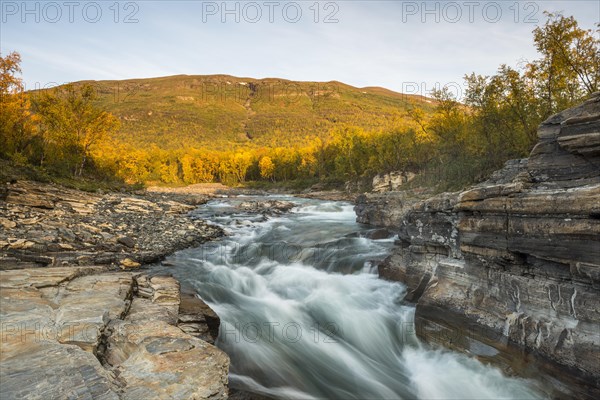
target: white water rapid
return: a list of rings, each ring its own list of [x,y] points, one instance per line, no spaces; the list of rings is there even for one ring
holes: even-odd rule
[[[379,280],[370,261],[383,259],[393,246],[393,238],[375,239],[378,232],[355,223],[355,215],[350,204],[322,201],[284,198],[298,203],[291,213],[266,217],[244,213],[233,207],[243,199],[224,199],[202,206],[196,214],[221,225],[230,234],[221,240],[177,253],[168,260],[175,265],[167,270],[181,280],[193,286],[222,319],[217,343],[231,358],[230,386],[282,399],[528,399],[541,397],[530,382],[505,376],[497,369],[464,355],[420,344],[414,332],[414,307],[401,303],[405,293],[403,284]]]

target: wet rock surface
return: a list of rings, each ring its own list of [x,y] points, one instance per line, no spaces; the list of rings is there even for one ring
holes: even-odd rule
[[[180,297],[180,302],[177,326],[185,332],[193,336],[203,340],[211,344],[214,344],[219,334],[220,320],[217,314],[202,300],[191,290],[182,290]]]
[[[207,200],[206,196],[163,194],[132,195],[115,193],[99,195],[64,188],[59,186],[32,182],[21,181],[3,186],[6,194],[0,205],[0,269],[29,268],[41,266],[93,265],[121,265],[126,268],[156,261],[177,250],[196,245],[221,235],[220,229],[201,220],[189,218],[188,213]]]
[[[475,355],[483,360],[498,364],[508,372],[541,379],[556,390],[555,397],[599,398],[600,389],[600,154],[598,147],[600,116],[600,92],[584,104],[551,117],[539,127],[538,135],[540,140],[528,159],[511,161],[487,181],[461,193],[445,193],[406,207],[404,199],[374,198],[376,204],[356,205],[359,219],[394,227],[400,238],[394,254],[378,267],[381,277],[406,282],[407,300],[417,303],[415,321],[419,336],[424,340]]]
[[[222,399],[227,398],[228,357],[212,345],[178,328],[180,300],[179,283],[172,277],[158,276],[150,277],[138,273],[109,271],[107,266],[57,267],[0,271],[0,312],[2,316],[0,387],[0,398],[55,399],[142,399],[157,398]],[[201,315],[205,309],[196,307],[195,312]]]

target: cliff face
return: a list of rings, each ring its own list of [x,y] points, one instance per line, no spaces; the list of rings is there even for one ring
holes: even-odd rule
[[[415,321],[419,335],[425,340],[477,355],[481,359],[497,363],[509,372],[540,377],[555,389],[553,396],[573,395],[594,398],[600,395],[600,93],[596,93],[582,105],[555,115],[543,123],[538,130],[539,141],[528,159],[510,161],[488,181],[460,193],[447,193],[419,202],[408,208],[398,208],[383,212],[385,205],[370,206],[367,198],[358,207],[363,222],[396,224],[400,241],[394,252],[379,268],[381,277],[405,282],[408,287],[408,300],[417,303]],[[370,213],[378,217],[369,220]]]

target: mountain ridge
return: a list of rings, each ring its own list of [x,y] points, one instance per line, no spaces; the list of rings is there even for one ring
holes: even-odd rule
[[[171,76],[117,80],[88,80],[73,82],[73,85],[93,85],[96,89],[99,105],[119,118],[123,126],[113,139],[118,143],[142,147],[152,145],[171,150],[186,147],[226,150],[242,147],[292,147],[305,144],[309,139],[319,138],[325,140],[331,130],[348,126],[356,126],[368,132],[393,129],[410,124],[407,111],[415,107],[423,108],[427,111],[432,109],[432,101],[424,96],[401,93],[377,86],[360,88],[337,81],[296,81],[274,77],[262,78],[240,77],[224,74],[198,75],[179,74]]]

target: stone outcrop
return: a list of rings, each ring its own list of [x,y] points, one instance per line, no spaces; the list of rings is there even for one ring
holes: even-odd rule
[[[180,314],[179,309],[181,305],[179,283],[170,277],[140,275],[130,272],[109,272],[107,266],[20,269],[0,272],[0,313],[2,320],[0,343],[0,398],[55,399],[141,399],[158,398],[227,399],[228,357],[214,346],[183,331],[177,325],[184,316],[195,312],[197,319],[213,317],[212,310],[203,316],[207,306],[197,299],[196,306],[185,305],[187,314]]]
[[[179,312],[177,326],[186,333],[203,340],[214,345],[219,333],[220,323],[220,319],[216,313],[193,292],[182,290],[180,298]]]
[[[191,293],[181,294],[178,281],[171,277],[151,276],[137,271],[142,263],[154,262],[177,250],[192,246],[222,235],[222,230],[194,217],[190,212],[207,200],[206,196],[187,193],[92,194],[53,185],[22,181],[0,186],[0,313],[1,317],[0,358],[0,398],[55,399],[139,399],[158,398],[227,399],[228,357],[213,345],[219,330],[219,318],[204,302]]]
[[[356,197],[354,210],[357,216],[357,222],[372,225],[383,227],[398,227],[406,216],[407,214],[418,201],[428,198],[426,191],[421,191],[413,190],[411,191],[398,191],[382,193],[365,193]]]
[[[380,174],[375,176],[372,181],[372,192],[377,193],[397,191],[405,184],[409,182],[415,178],[417,175],[411,172],[396,171],[385,174]]]
[[[389,214],[365,219],[395,225],[400,238],[395,251],[379,268],[381,277],[406,282],[409,301],[417,302],[415,322],[419,336],[427,341],[470,353],[501,366],[508,372],[541,379],[554,397],[598,398],[600,394],[600,93],[596,93],[582,105],[555,115],[541,125],[538,132],[539,140],[528,159],[511,161],[487,181],[460,193],[447,193],[419,202],[406,210],[401,199],[378,206],[383,215],[390,206]]]
[[[192,246],[223,234],[219,228],[190,217],[189,212],[195,209],[195,204],[207,201],[207,196],[146,194],[140,195],[113,193],[102,195],[88,193],[53,185],[22,181],[4,186],[4,196],[0,203],[0,269],[29,268],[42,266],[93,265],[121,265],[125,268],[137,267],[141,263],[155,262],[175,251]]]

